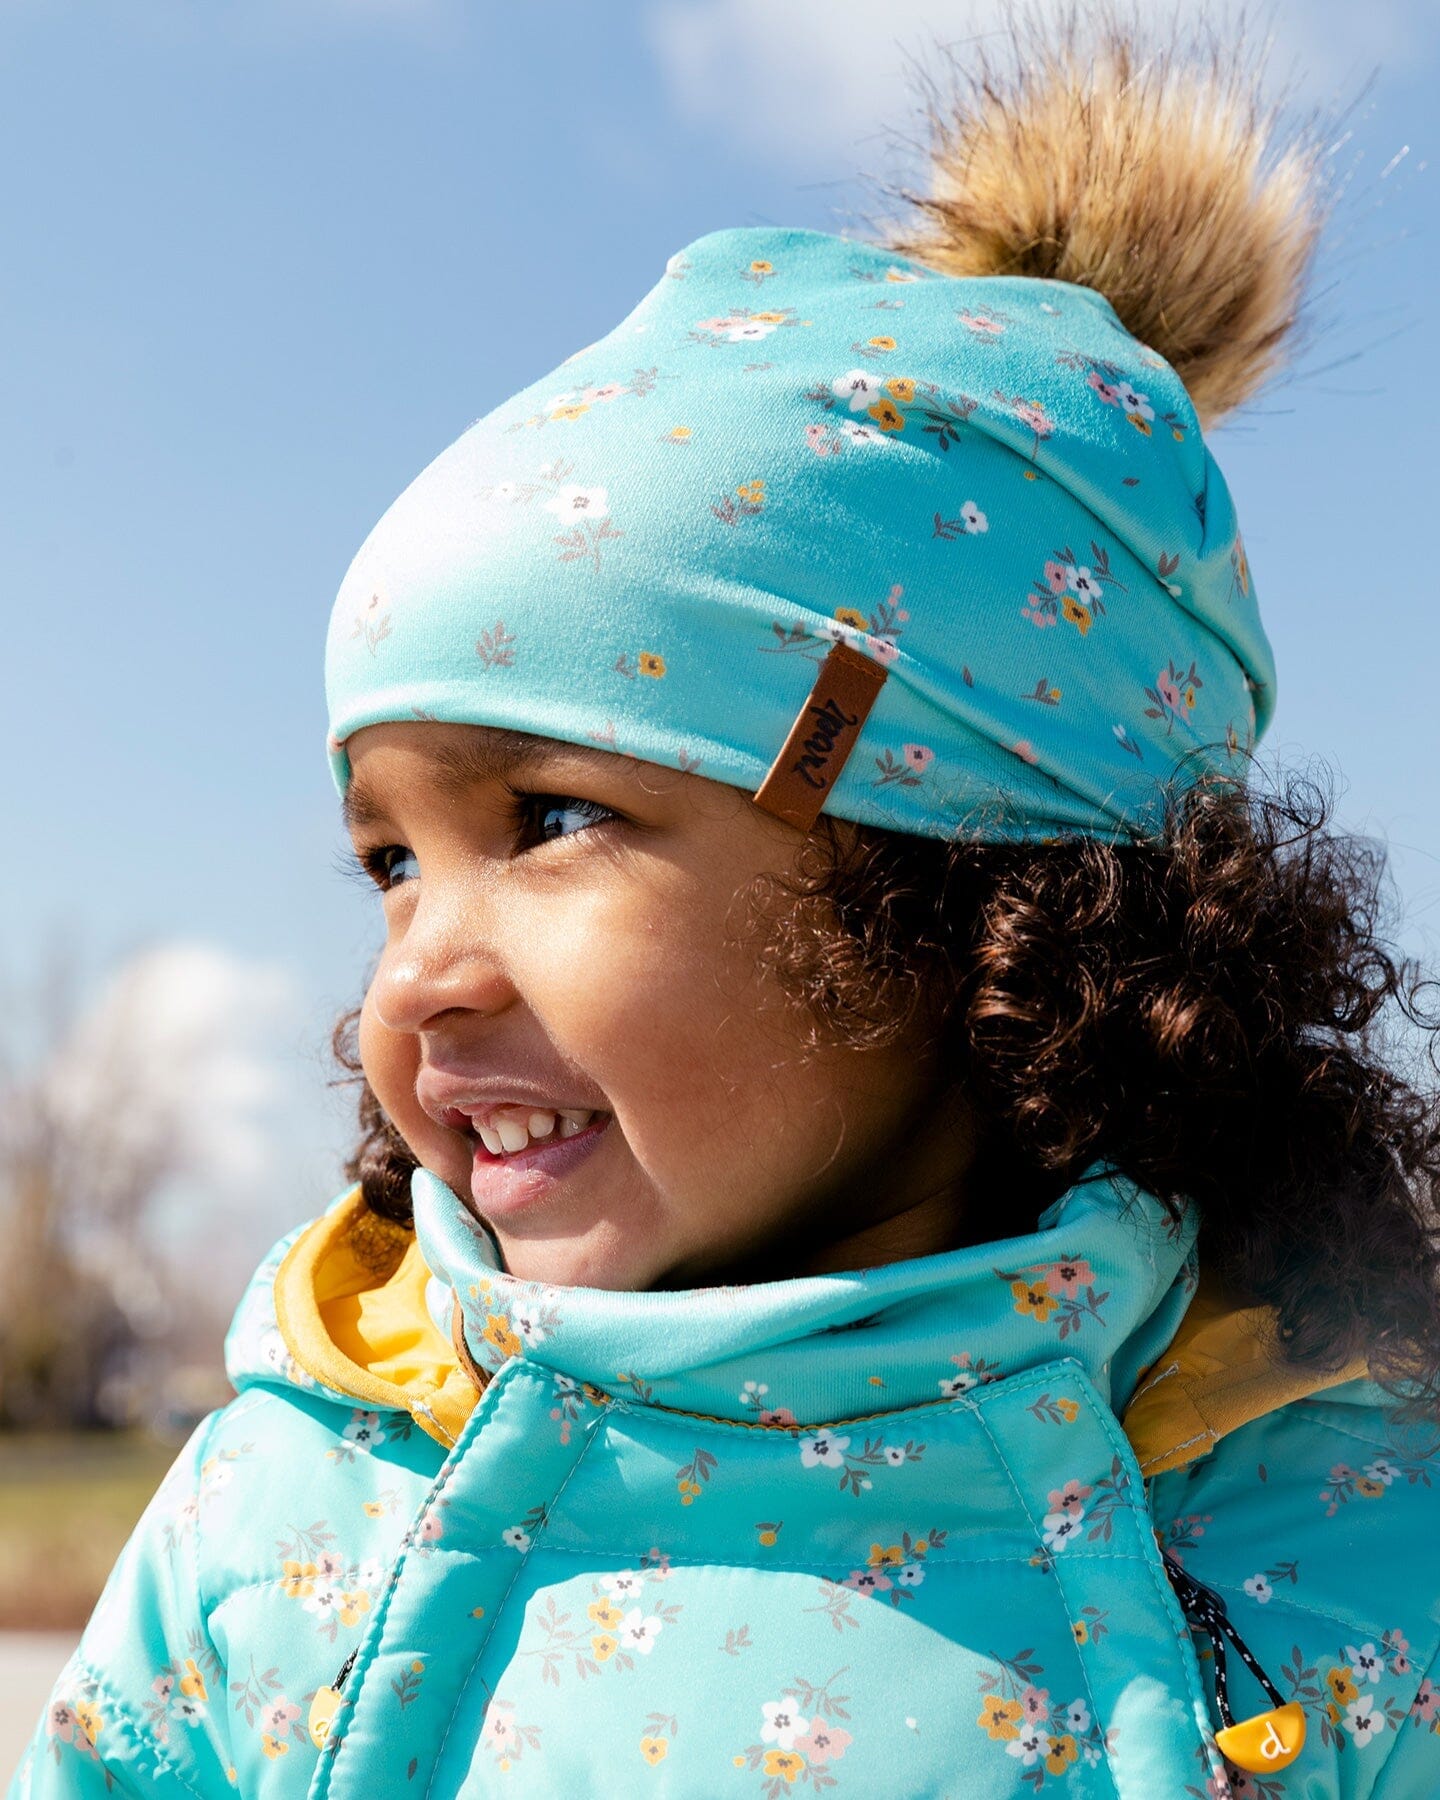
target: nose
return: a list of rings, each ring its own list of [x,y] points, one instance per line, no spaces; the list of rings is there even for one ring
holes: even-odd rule
[[[442,1014],[453,1012],[500,1013],[518,997],[489,910],[472,885],[438,886],[432,882],[422,885],[421,896],[399,932],[387,942],[371,985],[370,1002],[379,1022],[391,1031],[418,1035]]]

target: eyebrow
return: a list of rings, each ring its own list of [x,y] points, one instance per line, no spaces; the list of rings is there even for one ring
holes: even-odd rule
[[[510,778],[567,751],[584,760],[610,759],[613,753],[592,750],[563,741],[499,727],[486,727],[483,734],[454,743],[446,743],[425,753],[430,766],[427,776],[433,790],[442,800],[458,800],[479,784]],[[343,825],[352,833],[389,817],[387,807],[358,774],[353,777],[340,806]]]

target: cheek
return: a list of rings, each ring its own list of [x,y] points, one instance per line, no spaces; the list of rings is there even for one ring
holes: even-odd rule
[[[413,1035],[394,1032],[380,1022],[367,991],[359,1020],[358,1047],[364,1072],[382,1107],[408,1142],[414,1142],[411,1132],[435,1131],[436,1127],[421,1110],[415,1098],[414,1085],[419,1066],[419,1042]]]

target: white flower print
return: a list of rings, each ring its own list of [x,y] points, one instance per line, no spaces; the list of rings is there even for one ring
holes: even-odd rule
[[[643,1577],[637,1572],[630,1570],[623,1570],[611,1575],[600,1577],[601,1585],[615,1601],[631,1600],[639,1595],[643,1586]]]
[[[943,1378],[938,1382],[942,1397],[949,1399],[956,1398],[975,1385],[978,1378],[973,1371],[966,1370],[950,1377]]]
[[[1346,1645],[1344,1653],[1354,1673],[1357,1683],[1367,1680],[1373,1683],[1379,1681],[1383,1672],[1383,1664],[1372,1643],[1368,1642],[1359,1647]]]
[[[1376,1697],[1368,1693],[1347,1707],[1346,1714],[1346,1725],[1357,1745],[1361,1747],[1379,1738],[1386,1728],[1387,1720],[1383,1711],[1376,1711]]]
[[[511,1526],[503,1530],[501,1534],[503,1543],[510,1548],[522,1554],[527,1553],[531,1546],[531,1540],[528,1534],[519,1526]]]
[[[646,1617],[641,1608],[637,1607],[630,1610],[626,1615],[619,1633],[623,1646],[633,1652],[648,1655],[653,1648],[654,1640],[662,1627],[662,1620],[656,1616]]]
[[[775,1744],[781,1749],[788,1752],[793,1750],[797,1739],[805,1735],[809,1728],[809,1720],[800,1714],[794,1696],[786,1695],[780,1701],[763,1703],[762,1708],[764,1719],[761,1732],[762,1742]]]
[[[1046,1514],[1043,1520],[1043,1534],[1045,1544],[1054,1551],[1062,1551],[1073,1536],[1077,1536],[1084,1517],[1083,1511],[1077,1509],[1056,1511]]]
[[[768,1384],[754,1380],[745,1380],[739,1399],[741,1404],[758,1408],[761,1404],[763,1398],[769,1391]]]
[[[576,484],[566,484],[559,489],[555,495],[544,503],[545,509],[562,518],[581,516],[602,518],[608,516],[609,511],[607,490],[603,487],[586,488]]]
[[[369,1450],[386,1441],[386,1435],[382,1427],[380,1413],[356,1409],[349,1422],[344,1428],[342,1436],[360,1449]]]
[[[1273,1588],[1267,1577],[1262,1573],[1258,1573],[1243,1581],[1244,1591],[1256,1600],[1257,1604],[1266,1604],[1273,1596]]]
[[[170,1709],[171,1716],[184,1722],[192,1727],[198,1724],[204,1716],[206,1710],[203,1704],[195,1696],[181,1694],[175,1698]]]
[[[764,339],[776,329],[774,322],[748,319],[740,322],[727,334],[730,342],[742,342]]]
[[[1401,1471],[1388,1459],[1381,1456],[1366,1466],[1364,1473],[1372,1479],[1380,1482],[1387,1487],[1393,1483]]]
[[[492,1703],[486,1715],[481,1737],[482,1744],[490,1750],[502,1752],[512,1746],[515,1737],[514,1726],[514,1704],[496,1701]]]
[[[317,1581],[311,1594],[303,1599],[303,1608],[323,1618],[337,1616],[343,1600],[343,1591],[340,1581]]]
[[[360,1563],[356,1571],[355,1578],[357,1587],[376,1588],[384,1581],[386,1572],[385,1565],[378,1557],[371,1556]]]
[[[838,1468],[844,1465],[844,1453],[850,1442],[850,1437],[822,1433],[798,1441],[803,1468],[813,1468],[819,1466]]]
[[[1147,396],[1139,393],[1127,382],[1123,380],[1115,384],[1123,410],[1128,414],[1136,414],[1146,421],[1154,419],[1154,411]]]
[[[925,1576],[924,1566],[918,1562],[911,1562],[901,1566],[896,1572],[896,1582],[903,1587],[917,1587],[923,1583]]]
[[[832,382],[832,391],[839,399],[848,399],[850,412],[862,412],[882,397],[884,384],[881,378],[864,370],[853,370]]]
[[[1089,568],[1070,565],[1065,568],[1065,575],[1067,584],[1081,600],[1092,604],[1103,599],[1103,586]]]
[[[1064,1709],[1063,1720],[1065,1729],[1077,1736],[1084,1736],[1090,1729],[1091,1717],[1086,1703],[1081,1699],[1075,1699]]]
[[[1019,1735],[1006,1744],[1007,1753],[1020,1758],[1026,1767],[1032,1766],[1038,1759],[1044,1747],[1044,1735],[1038,1726],[1033,1723],[1028,1723],[1019,1729]]]
[[[547,1334],[537,1313],[529,1309],[521,1308],[513,1312],[511,1318],[512,1327],[526,1345],[533,1348],[543,1342]]]
[[[898,1446],[886,1446],[884,1452],[886,1464],[891,1467],[902,1467],[907,1459],[904,1449]]]
[[[973,501],[967,501],[961,506],[960,515],[965,531],[970,534],[982,534],[988,531],[988,519]]]
[[[886,435],[876,427],[856,422],[847,422],[841,429],[841,436],[853,443],[862,444],[882,443]]]

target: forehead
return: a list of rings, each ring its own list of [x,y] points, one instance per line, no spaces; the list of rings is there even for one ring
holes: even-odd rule
[[[482,783],[507,780],[561,760],[571,767],[591,765],[594,772],[614,774],[621,759],[617,754],[538,735],[497,727],[418,721],[364,727],[347,740],[353,774],[342,803],[342,821],[351,832],[386,816],[386,791],[374,768],[363,766],[367,750],[391,743],[402,744],[408,756],[418,756],[424,763],[424,778],[434,796],[456,801]],[[357,748],[363,765],[355,767]]]

